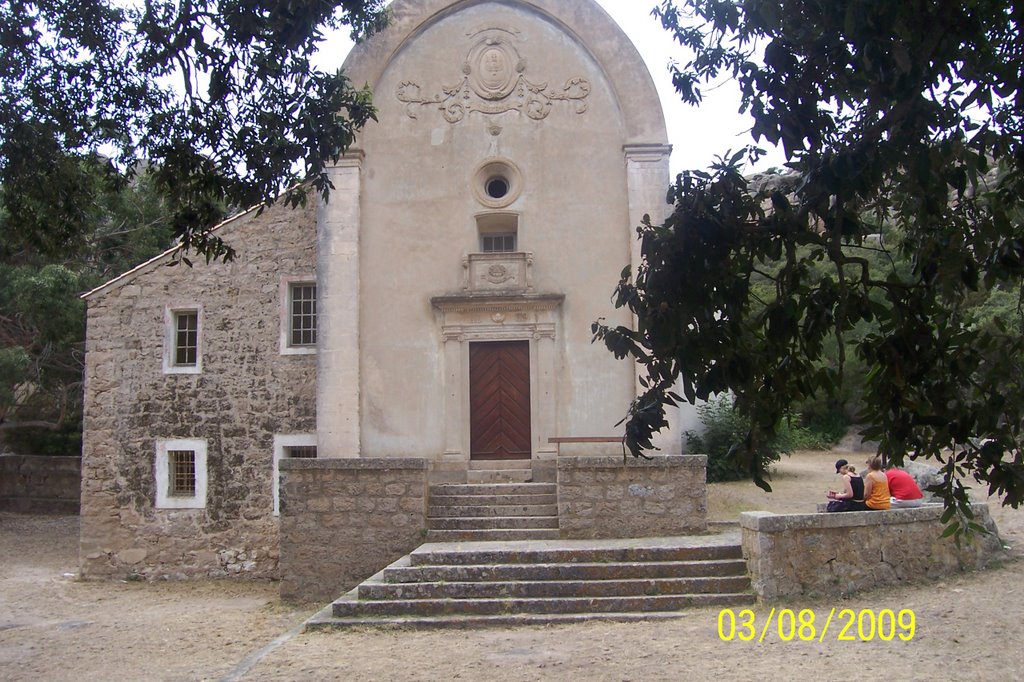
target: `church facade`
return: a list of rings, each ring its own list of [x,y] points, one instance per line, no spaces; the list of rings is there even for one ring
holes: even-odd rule
[[[664,211],[670,149],[655,87],[633,44],[595,2],[582,0],[395,0],[390,27],[354,49],[343,67],[355,84],[369,83],[379,115],[330,173],[334,188],[327,203],[292,210],[277,206],[236,216],[216,229],[240,254],[229,264],[165,267],[176,255],[170,251],[86,294],[88,315],[81,541],[82,575],[194,576],[276,576],[279,550],[277,470],[281,458],[422,458],[429,462],[432,481],[466,482],[479,469],[516,468],[534,480],[554,480],[557,447],[549,438],[612,435],[637,390],[636,369],[591,342],[590,324],[599,318],[629,326],[630,317],[609,303],[621,270],[639,259],[634,229],[644,215]],[[688,413],[662,444],[665,452],[679,452],[679,432],[694,419]]]

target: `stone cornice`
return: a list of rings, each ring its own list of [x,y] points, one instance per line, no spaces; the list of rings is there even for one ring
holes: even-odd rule
[[[659,162],[668,158],[671,154],[673,148],[671,144],[627,144],[623,146],[624,155],[627,161],[644,162],[650,163]]]
[[[455,312],[481,312],[494,313],[540,311],[550,311],[559,307],[565,299],[564,294],[531,294],[512,296],[499,296],[482,294],[474,295],[452,295],[436,296],[431,298],[431,305],[444,313]]]

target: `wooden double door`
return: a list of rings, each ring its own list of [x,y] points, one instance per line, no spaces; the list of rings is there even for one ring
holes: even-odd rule
[[[530,354],[529,341],[502,341],[498,342],[473,342],[469,346],[470,459],[531,459]]]

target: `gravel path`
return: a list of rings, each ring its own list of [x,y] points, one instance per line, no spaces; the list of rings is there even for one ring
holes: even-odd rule
[[[781,641],[776,630],[768,631],[763,642],[723,641],[718,634],[718,609],[693,610],[680,619],[631,624],[589,623],[576,625],[466,631],[360,631],[287,635],[320,605],[282,605],[274,583],[216,581],[140,583],[76,581],[78,518],[0,514],[0,680],[425,680],[659,680],[700,679],[747,680],[840,679],[867,675],[876,679],[1024,680],[1024,648],[1018,643],[1024,606],[1024,511],[992,508],[1003,539],[1012,547],[1010,559],[994,569],[915,586],[881,589],[846,600],[804,602],[778,605],[796,610],[811,609],[820,625],[832,609],[915,611],[916,628],[911,641],[837,641],[834,626],[825,642]],[[775,492],[768,496],[747,483],[712,485],[708,506],[713,520],[729,521],[742,509],[807,510],[832,482],[831,465],[837,453],[800,453],[782,462],[774,478]],[[757,607],[756,624],[765,623],[769,609]]]

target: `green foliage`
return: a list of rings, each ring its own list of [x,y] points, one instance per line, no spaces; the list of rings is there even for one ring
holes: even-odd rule
[[[684,432],[689,452],[708,455],[708,481],[713,482],[738,480],[749,477],[750,458],[741,446],[751,429],[752,420],[736,410],[730,397],[726,395],[720,395],[696,407],[702,424],[701,431],[689,430]],[[779,461],[782,454],[789,454],[796,450],[807,449],[827,449],[845,435],[847,424],[845,417],[832,415],[810,423],[797,414],[786,418],[769,441],[757,445],[757,457],[767,465]]]
[[[684,101],[700,103],[704,84],[726,77],[737,81],[754,140],[782,144],[796,178],[791,190],[752,191],[739,169],[744,157],[758,157],[755,147],[721,159],[707,171],[682,172],[668,194],[675,211],[661,226],[645,220],[639,228],[642,261],[636,273],[624,271],[615,301],[636,315],[636,329],[594,324],[594,332],[617,357],[632,356],[644,368],[648,389],[629,409],[626,444],[635,455],[650,446],[650,433],[664,425],[663,406],[732,392],[738,413],[752,419],[741,446],[749,455],[751,477],[766,489],[763,443],[771,442],[786,416],[810,399],[836,400],[851,370],[848,355],[858,359],[863,383],[856,418],[892,463],[900,464],[908,454],[942,463],[946,505],[964,517],[967,497],[961,480],[970,474],[1015,507],[1024,502],[1024,337],[998,315],[968,314],[980,297],[998,306],[1006,293],[1019,299],[1024,277],[1024,94],[1022,72],[1024,7],[1008,0],[893,3],[846,0],[824,3],[801,0],[665,0],[655,13],[693,57],[675,68],[674,81]]]
[[[0,347],[0,419],[16,404],[16,388],[28,380],[31,360],[27,350],[21,346]]]
[[[71,454],[80,451],[85,319],[85,306],[78,294],[168,248],[174,239],[171,212],[166,202],[154,188],[150,174],[141,171],[130,181],[104,184],[101,177],[106,171],[94,167],[89,181],[105,190],[94,199],[90,215],[91,227],[74,238],[59,256],[51,255],[49,246],[27,242],[14,230],[8,230],[7,214],[0,212],[0,435],[7,444],[26,454]]]
[[[57,428],[25,426],[13,428],[5,432],[4,439],[15,452],[40,456],[79,456],[82,449],[82,425],[80,420],[67,420],[59,424]]]
[[[739,480],[749,477],[749,461],[744,458],[744,451],[737,446],[746,436],[750,429],[750,420],[744,417],[733,408],[732,400],[727,395],[721,395],[697,407],[703,427],[701,432],[688,430],[684,434],[689,452],[707,455],[707,481],[714,482]],[[779,460],[782,452],[790,452],[785,443],[776,438],[770,443],[760,446],[759,457],[768,464]]]
[[[292,187],[301,179],[326,198],[330,188],[324,168],[339,158],[359,128],[375,115],[367,90],[354,88],[343,74],[316,71],[310,59],[322,42],[322,30],[347,24],[356,38],[382,27],[387,17],[383,0],[354,0],[281,2],[254,0],[148,0],[144,3],[124,3],[111,0],[15,0],[0,5],[0,200],[6,214],[7,240],[56,258],[91,232],[96,216],[96,199],[117,185],[141,162],[151,162],[153,186],[169,205],[174,233],[207,258],[232,258],[232,248],[204,231],[220,219],[224,207],[243,208],[272,202],[288,187],[284,200],[293,206],[305,200],[306,185]]]
[[[834,408],[812,413],[803,412],[801,431],[807,434],[797,444],[798,449],[826,449],[838,443],[848,432],[850,425],[849,417],[842,409]]]

